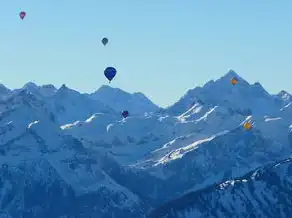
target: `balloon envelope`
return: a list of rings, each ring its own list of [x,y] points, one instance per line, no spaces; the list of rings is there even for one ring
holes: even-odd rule
[[[248,122],[247,122],[245,123],[244,124],[244,128],[248,130],[252,128],[252,124]]]
[[[116,73],[117,72],[115,68],[111,67],[107,67],[104,72],[105,77],[110,81],[115,77]]]
[[[129,112],[127,111],[123,111],[122,114],[123,117],[125,118],[129,116]]]
[[[104,38],[103,37],[102,42],[104,46],[108,43],[108,39],[106,38]]]
[[[235,85],[238,83],[238,79],[237,78],[233,78],[232,80],[231,78],[231,82],[234,86]]]
[[[21,20],[22,18],[23,20],[26,15],[26,12],[22,12],[24,11],[20,12],[19,17],[20,15]]]

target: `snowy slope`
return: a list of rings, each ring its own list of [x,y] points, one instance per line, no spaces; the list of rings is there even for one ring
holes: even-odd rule
[[[69,88],[64,84],[57,90],[54,86],[50,84],[39,86],[34,83],[30,82],[26,84],[20,89],[13,90],[13,93],[16,94],[24,90],[41,99],[46,103],[48,108],[55,114],[56,118],[61,124],[65,124],[76,121],[84,119],[91,115],[95,113],[101,112],[106,113],[115,113],[113,109],[109,107],[98,101],[90,99],[87,95],[81,94],[78,92]]]
[[[110,176],[104,171],[103,166],[107,165],[97,152],[92,152],[84,147],[81,142],[68,135],[63,135],[53,114],[42,100],[24,90],[13,96],[1,104],[6,104],[5,110],[0,115],[0,156],[1,154],[0,165],[6,170],[1,170],[0,178],[1,184],[0,192],[2,207],[2,211],[11,216],[16,218],[25,216],[32,217],[57,217],[64,215],[70,216],[70,212],[66,200],[76,205],[74,217],[89,217],[93,216],[102,217],[106,217],[111,216],[113,212],[129,217],[137,217],[144,213],[146,209],[143,202],[140,197],[133,193],[125,187],[119,184]],[[96,199],[97,204],[92,205],[92,199]],[[78,210],[83,211],[85,214],[78,215]],[[61,208],[64,203],[68,207]],[[58,198],[57,203],[52,198]],[[43,208],[42,204],[49,205]],[[44,198],[48,195],[48,199]]]
[[[292,95],[289,93],[283,90],[281,91],[275,96],[283,100],[285,104],[287,104],[291,102],[292,100]]]
[[[207,83],[202,87],[198,87],[194,89],[189,90],[178,102],[171,106],[167,110],[168,112],[176,115],[180,115],[191,108],[194,104],[203,104],[207,105],[211,107],[218,106],[222,106],[226,108],[230,108],[234,110],[237,110],[246,115],[250,115],[250,114],[262,116],[266,115],[277,114],[279,105],[278,104],[274,97],[267,93],[260,84],[261,83],[256,83],[251,85],[243,79],[232,70],[230,70],[226,75],[215,81],[211,81]],[[238,78],[238,84],[234,86],[229,82],[233,78]]]
[[[264,164],[286,157],[291,151],[291,143],[288,139],[289,123],[278,117],[265,117],[259,118],[247,117],[236,111],[227,110],[222,107],[215,107],[196,119],[187,121],[179,117],[160,117],[156,115],[133,117],[118,121],[113,118],[109,119],[103,114],[97,114],[84,122],[80,122],[62,127],[65,134],[71,134],[82,140],[95,149],[109,151],[120,164],[127,165],[133,170],[143,171],[164,181],[163,189],[156,190],[155,198],[163,202],[179,196],[191,190],[197,190],[220,180],[242,175]],[[251,119],[255,121],[255,126],[253,130],[247,132],[242,125],[245,121]]]
[[[149,218],[191,218],[196,217],[200,218],[207,217],[237,217],[241,218],[250,217],[265,217],[269,218],[278,217],[290,217],[292,212],[291,192],[292,178],[291,179],[292,171],[291,159],[286,159],[286,160],[258,168],[254,171],[245,175],[245,176],[226,181],[217,185],[213,185],[199,191],[186,194],[186,195],[181,198],[170,202],[153,211]]]
[[[91,94],[90,95],[91,98],[98,101],[102,102],[115,110],[115,111],[120,112],[125,110],[129,110],[130,114],[138,115],[142,115],[147,112],[147,113],[152,112],[159,110],[159,107],[150,101],[144,94],[140,93],[135,93],[131,94],[117,88],[113,88],[109,86],[103,85],[105,86],[100,87],[97,91]]]
[[[146,171],[151,175],[166,181],[168,185],[159,194],[162,200],[166,200],[192,189],[199,189],[217,180],[236,175],[241,175],[261,165],[284,157],[291,152],[291,144],[288,137],[291,120],[284,118],[291,113],[281,111],[281,104],[275,100],[274,96],[270,95],[262,88],[260,84],[250,85],[231,70],[228,74],[215,82],[210,82],[202,88],[196,88],[184,96],[177,104],[167,109],[171,114],[174,107],[180,109],[177,116],[170,116],[158,114],[143,116],[135,116],[121,120],[103,115],[94,116],[86,121],[77,122],[63,127],[63,131],[67,134],[71,134],[98,150],[104,150],[111,153],[119,163],[129,166],[133,169]],[[242,124],[248,120],[253,120],[255,124],[253,131],[246,131]],[[231,85],[229,80],[236,76],[239,80],[238,87]],[[189,108],[184,106],[192,100],[196,100]],[[219,89],[221,90],[220,96],[216,96]],[[245,102],[251,102],[245,107]],[[195,170],[196,174],[189,174]],[[203,89],[199,92],[195,91]]]
[[[56,217],[60,216],[69,217],[143,217],[149,209],[165,203],[192,191],[202,190],[215,183],[243,175],[259,167],[286,157],[291,154],[292,149],[292,106],[287,93],[275,96],[268,94],[259,83],[251,85],[233,71],[229,71],[226,75],[201,87],[190,90],[174,105],[164,110],[155,111],[159,108],[154,105],[142,94],[131,94],[105,86],[93,94],[82,94],[63,85],[58,91],[53,85],[38,86],[30,82],[21,89],[15,90],[9,99],[0,101],[0,148],[1,162],[13,178],[2,176],[0,182],[6,181],[8,187],[13,187],[13,194],[4,188],[0,188],[4,196],[0,202],[5,205],[0,212],[17,218],[26,213],[28,217]],[[35,197],[37,192],[41,193],[38,198],[44,196],[49,198],[47,209],[40,205],[47,203],[42,197],[41,203],[34,202],[29,206],[21,205],[20,213],[16,208],[22,202],[28,202],[21,193],[26,189]],[[255,126],[247,132],[242,125],[247,121],[252,121]],[[124,119],[120,115],[120,110],[129,110],[130,116]],[[236,86],[231,85],[230,81],[234,76],[240,80]],[[68,202],[77,208],[71,211]],[[13,200],[6,200],[10,194],[14,196]],[[36,189],[25,184],[30,181]],[[58,204],[54,204],[54,198],[59,199]],[[53,193],[50,198],[48,188]],[[14,182],[17,177],[20,182]],[[50,172],[47,176],[44,172]]]
[[[173,128],[177,119],[172,117],[162,117],[153,115],[137,116],[133,116],[123,119],[119,116],[114,116],[107,114],[103,114],[99,113],[92,116],[86,120],[64,125],[62,127],[64,134],[72,135],[82,141],[87,145],[96,149],[102,148],[105,149],[113,155],[117,157],[118,160],[124,163],[131,164],[144,157],[144,155],[155,149],[160,145],[166,143],[170,137],[174,136]]]
[[[39,95],[45,97],[50,97],[56,94],[57,90],[57,89],[54,85],[50,84],[39,86],[32,82],[28,82],[23,86],[21,90],[25,89],[26,90],[30,93],[33,93],[35,95]],[[14,90],[17,91],[18,91],[18,89]]]
[[[106,106],[102,103],[91,99],[85,95],[81,94],[74,90],[70,89],[64,85],[62,85],[55,95],[48,99],[48,103],[51,107],[58,119],[61,124],[65,124],[85,119],[95,113],[100,113],[98,112],[105,113],[114,114],[114,110]]]
[[[138,168],[142,168],[147,171],[152,175],[165,180],[167,184],[159,194],[162,202],[175,196],[179,197],[183,194],[191,190],[198,190],[218,181],[242,175],[264,164],[284,158],[291,153],[291,144],[280,144],[272,140],[266,139],[257,131],[246,132],[241,127],[234,130],[202,139],[198,140],[196,135],[177,139],[168,144],[162,148],[153,152],[152,156],[148,160],[134,166]]]
[[[49,85],[39,86],[32,82],[28,82],[21,88],[12,90],[12,93],[15,94],[24,90],[38,97],[39,98],[45,98],[54,95],[57,89],[52,85]],[[54,87],[47,90],[47,88],[42,88],[45,87],[52,87],[50,86]]]

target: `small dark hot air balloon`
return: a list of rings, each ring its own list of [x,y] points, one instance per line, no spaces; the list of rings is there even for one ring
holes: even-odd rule
[[[127,111],[123,111],[122,114],[123,117],[125,118],[129,116],[129,112]]]
[[[115,77],[117,72],[115,68],[111,67],[107,67],[104,72],[105,77],[109,80],[110,83],[114,77]]]
[[[105,47],[107,45],[109,40],[107,39],[109,38],[104,38],[102,39],[102,43]]]
[[[19,13],[20,18],[23,20],[25,18],[26,14],[27,13],[23,11]]]

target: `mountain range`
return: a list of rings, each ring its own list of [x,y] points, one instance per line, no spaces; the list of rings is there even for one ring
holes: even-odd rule
[[[119,89],[103,86],[93,93],[82,94],[63,85],[58,89],[52,85],[37,85],[29,82],[19,89],[12,90],[0,85],[0,163],[0,218],[55,218],[83,218],[96,217],[103,218],[206,217],[291,217],[291,167],[292,135],[291,130],[292,116],[292,97],[288,92],[282,91],[276,95],[269,94],[260,83],[250,84],[230,69],[227,74],[217,80],[207,82],[204,86],[191,89],[174,104],[166,108],[161,108],[153,103],[142,93],[131,94]],[[252,122],[254,128],[247,130],[243,127],[244,122]],[[121,116],[122,110],[128,110],[131,115],[125,119]],[[239,84],[233,85],[229,82],[233,78],[237,78]]]

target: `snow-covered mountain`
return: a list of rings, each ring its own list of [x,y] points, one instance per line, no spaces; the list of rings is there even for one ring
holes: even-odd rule
[[[32,82],[28,82],[21,88],[12,90],[12,93],[16,93],[22,91],[22,90],[26,90],[29,93],[31,93],[40,98],[46,98],[51,97],[55,95],[58,89],[53,85],[52,84],[48,84],[39,86],[36,84]]]
[[[269,165],[260,167],[253,171],[241,177],[234,178],[215,185],[215,184],[195,192],[191,192],[180,198],[172,201],[154,210],[148,217],[151,218],[191,218],[198,217],[202,218],[229,217],[236,217],[240,218],[253,217],[264,217],[268,218],[281,217],[291,217],[292,211],[292,204],[291,199],[292,193],[291,189],[292,183],[292,161],[290,158]]]
[[[80,120],[81,121],[88,118],[95,113],[114,113],[118,114],[127,109],[131,115],[144,115],[144,113],[150,113],[159,110],[159,107],[152,103],[143,93],[135,93],[131,94],[117,88],[112,88],[105,85],[99,88],[96,92],[89,94],[88,93],[82,94],[75,90],[68,88],[64,83],[58,90],[54,85],[48,84],[39,86],[32,82],[28,82],[21,89],[15,89],[11,91],[5,87],[0,87],[0,98],[6,96],[20,92],[24,90],[44,100],[51,106],[59,120],[62,124],[66,124],[72,122]]]
[[[181,115],[195,105],[205,105],[209,107],[220,106],[230,109],[237,110],[247,115],[275,115],[279,111],[278,107],[280,106],[278,101],[263,88],[260,83],[250,84],[239,76],[236,72],[230,69],[227,74],[215,81],[211,80],[202,87],[198,87],[190,90],[177,102],[173,105],[168,108],[168,112],[177,115]],[[238,85],[231,85],[230,81],[235,77],[238,81]]]
[[[9,96],[11,92],[11,90],[6,87],[2,84],[0,84],[0,100],[2,100]]]
[[[284,101],[286,103],[290,103],[292,100],[292,95],[289,93],[283,90],[281,91],[277,94],[277,98],[278,97]]]
[[[97,100],[93,100],[87,96],[89,95],[79,93],[79,92],[69,88],[64,84],[58,89],[53,85],[50,84],[39,86],[34,83],[30,82],[25,84],[22,88],[13,90],[12,93],[16,95],[20,92],[25,91],[31,94],[44,101],[47,106],[54,114],[59,123],[65,124],[79,120],[82,120],[87,118],[93,114],[98,112],[107,113],[115,113],[115,111],[101,102]]]
[[[114,218],[130,217],[145,217],[153,209],[165,204],[163,211],[168,214],[168,202],[178,199],[191,192],[200,193],[216,184],[244,176],[260,167],[289,157],[292,150],[292,106],[288,93],[281,92],[277,95],[271,95],[258,83],[250,84],[231,70],[219,80],[209,82],[205,85],[188,91],[178,102],[168,108],[160,110],[142,94],[131,94],[105,86],[92,94],[82,94],[63,85],[59,90],[51,85],[40,86],[30,83],[20,89],[8,92],[7,97],[0,101],[0,152],[3,169],[0,174],[0,202],[2,206],[0,210],[0,217],[5,214],[9,217],[68,217],[73,218],[86,217]],[[207,209],[200,214],[220,214],[220,206]],[[125,109],[130,111],[130,117],[122,118],[119,112]],[[253,128],[247,131],[243,126],[245,122],[253,122]],[[237,85],[231,85],[230,80],[235,77],[239,80]],[[182,210],[174,208],[182,214],[185,214],[185,206]],[[206,196],[213,196],[213,189]]]
[[[119,184],[102,168],[106,165],[112,168],[112,164],[107,162],[103,155],[84,147],[82,143],[71,136],[63,135],[59,125],[54,118],[54,114],[46,106],[45,102],[25,90],[14,95],[5,102],[6,106],[0,116],[0,153],[1,157],[0,162],[2,169],[0,175],[0,191],[1,213],[13,218],[28,217],[34,218],[39,217],[112,217],[114,213],[129,217],[142,217],[148,207],[138,195],[133,193],[125,187]]]
[[[152,102],[143,94],[139,92],[140,93],[135,93],[131,94],[122,90],[118,88],[113,88],[109,86],[104,85],[95,92],[91,94],[90,93],[90,97],[95,100],[102,102],[112,108],[116,111],[119,112],[126,110],[128,110],[131,114],[138,115],[143,115],[144,113],[155,112],[160,108]]]
[[[58,90],[55,95],[46,100],[51,107],[58,119],[61,124],[65,124],[79,120],[83,120],[95,113],[109,113],[113,114],[115,113],[113,109],[100,102],[96,100],[92,100],[87,96],[69,88],[65,85],[62,85]]]

